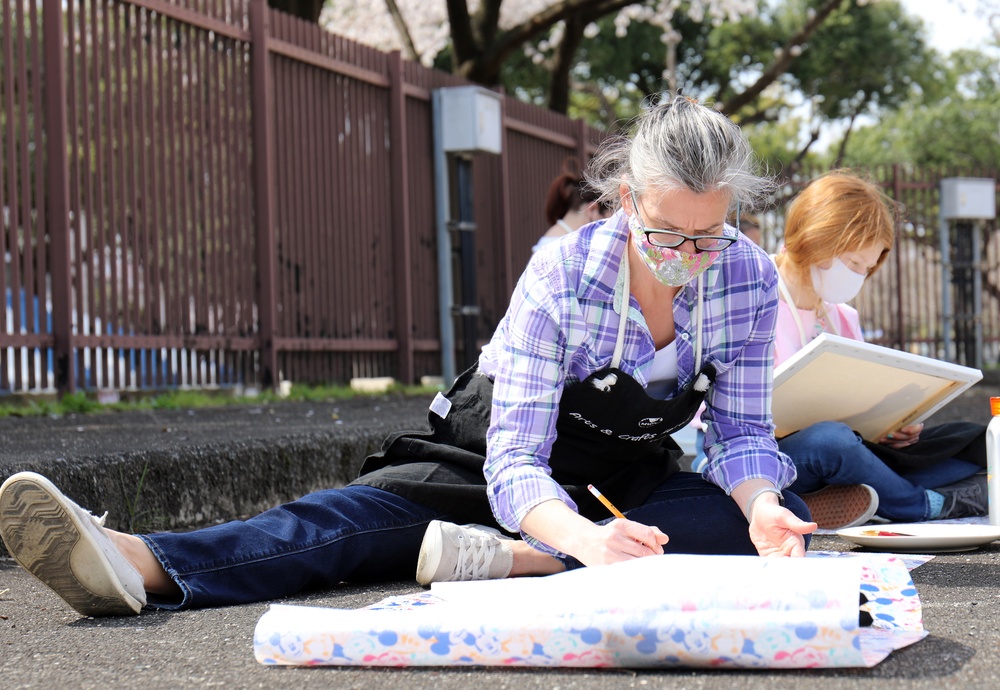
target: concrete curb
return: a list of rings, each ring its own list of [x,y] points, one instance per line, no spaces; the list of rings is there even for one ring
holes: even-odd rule
[[[378,449],[385,434],[363,432],[295,435],[277,439],[240,441],[169,452],[144,450],[36,463],[25,463],[17,469],[43,473],[76,502],[98,514],[109,510],[108,527],[133,532],[188,529],[239,517],[244,517],[318,489],[341,486],[353,479],[365,457]]]
[[[232,408],[163,414],[120,413],[55,420],[34,419],[2,420],[0,427],[0,481],[19,471],[33,471],[45,475],[69,497],[98,516],[108,510],[107,527],[137,533],[166,530],[186,530],[253,515],[316,490],[343,486],[354,478],[366,456],[378,450],[386,436],[395,430],[426,428],[427,397],[378,402],[366,399],[319,406],[300,403],[278,404],[281,425],[260,413],[248,423],[248,409]],[[310,414],[294,414],[307,408]]]

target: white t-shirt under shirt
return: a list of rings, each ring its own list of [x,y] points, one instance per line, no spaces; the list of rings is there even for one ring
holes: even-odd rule
[[[664,399],[676,386],[678,375],[677,350],[675,341],[672,342],[655,352],[646,390],[647,394],[654,399]]]

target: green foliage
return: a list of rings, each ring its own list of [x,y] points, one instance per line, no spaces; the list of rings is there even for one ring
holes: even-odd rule
[[[791,65],[789,73],[803,93],[816,99],[818,110],[828,119],[850,118],[864,112],[873,112],[880,108],[896,109],[915,93],[935,90],[937,73],[934,53],[926,46],[925,31],[921,20],[908,16],[897,1],[884,1],[860,6],[849,2],[829,17],[812,38],[803,52]],[[816,0],[789,0],[786,11],[801,17]]]
[[[873,124],[858,130],[848,144],[846,162],[851,165],[874,165],[888,163],[904,163],[922,166],[965,168],[994,168],[1000,160],[1000,120],[997,115],[1000,110],[1000,59],[977,51],[959,51],[952,54],[945,67],[944,93],[933,98],[922,96],[911,98],[903,108]]]
[[[796,143],[804,124],[799,118],[789,117],[774,123],[756,123],[744,126],[743,129],[755,152],[769,172],[778,173],[792,168],[798,155]],[[809,154],[800,161],[808,167],[816,163],[816,154]]]
[[[434,394],[439,388],[420,386],[405,386],[396,384],[385,393],[358,392],[347,386],[293,386],[288,397],[282,397],[272,391],[268,391],[247,395],[235,395],[228,391],[220,392],[200,390],[176,390],[114,403],[102,404],[82,392],[67,395],[58,401],[49,399],[32,397],[12,399],[0,403],[0,417],[59,416],[70,414],[96,414],[138,410],[167,410],[190,409],[244,405],[276,404],[282,402],[330,402],[339,400],[392,395],[408,396]]]
[[[67,413],[85,413],[92,412],[100,408],[100,404],[94,400],[87,398],[86,394],[79,392],[70,394],[63,397],[57,406]]]

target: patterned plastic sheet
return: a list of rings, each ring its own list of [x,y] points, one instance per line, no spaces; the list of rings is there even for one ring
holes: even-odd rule
[[[276,605],[261,617],[255,630],[254,649],[257,660],[263,664],[302,665],[786,668],[873,666],[894,650],[924,638],[919,598],[904,561],[892,555],[814,554],[821,557],[789,559],[725,556],[663,556],[537,578],[437,584],[429,592],[390,598],[364,609],[352,610]],[[859,627],[859,596],[865,592],[874,626]]]

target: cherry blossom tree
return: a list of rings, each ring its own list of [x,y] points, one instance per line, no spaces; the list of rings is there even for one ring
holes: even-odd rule
[[[401,49],[405,57],[430,66],[446,48],[452,52],[452,71],[482,84],[495,85],[504,61],[531,40],[548,34],[547,43],[552,48],[578,40],[588,26],[601,17],[618,13],[623,31],[634,20],[651,22],[668,30],[672,17],[682,9],[691,17],[713,22],[730,21],[755,11],[760,0],[656,0],[638,3],[634,0],[382,0],[384,11],[376,11],[369,0],[329,0],[320,21],[323,26],[337,33],[385,50]],[[563,48],[569,62],[572,52]]]
[[[619,39],[626,39],[630,25],[639,21],[660,28],[664,50],[664,90],[675,84],[676,48],[680,38],[673,21],[682,12],[687,21],[719,23],[731,22],[756,13],[762,0],[582,0],[383,0],[384,11],[375,11],[368,0],[329,0],[320,21],[329,30],[386,50],[400,49],[407,58],[430,66],[444,53],[449,51],[452,72],[491,87],[499,83],[502,66],[516,51],[525,51],[535,61],[544,61],[550,74],[549,108],[565,113],[569,102],[570,76],[581,40],[595,29],[595,21],[613,14]],[[773,60],[744,91],[719,106],[727,114],[735,112],[757,99],[764,90],[785,72],[820,25],[844,2],[863,4],[874,0],[823,0],[798,31],[776,52]]]
[[[594,84],[577,79],[581,45],[598,35],[599,27],[613,17],[617,40],[628,41],[630,28],[639,25],[659,31],[659,50],[662,61],[661,90],[672,90],[679,82],[677,75],[681,34],[676,28],[679,22],[720,26],[755,17],[764,6],[773,7],[772,0],[522,0],[328,0],[319,22],[327,29],[384,50],[401,50],[406,58],[442,68],[491,87],[507,81],[503,74],[514,59],[531,61],[543,67],[548,81],[545,101],[551,109],[566,113],[572,93],[597,91]],[[809,45],[818,30],[840,10],[888,0],[808,0],[811,8],[762,61],[758,58],[739,80],[739,89],[716,94],[715,106],[728,115],[760,118],[761,102],[773,100],[773,90]],[[976,3],[979,16],[1000,31],[999,0],[970,0]],[[614,94],[596,93],[600,101],[614,100]],[[960,1],[942,0],[942,6]]]

